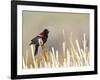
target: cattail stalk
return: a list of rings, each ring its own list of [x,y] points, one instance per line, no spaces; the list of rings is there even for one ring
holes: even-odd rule
[[[39,66],[37,66],[34,54],[33,45],[31,45],[31,49],[33,61],[34,67],[37,68]]]

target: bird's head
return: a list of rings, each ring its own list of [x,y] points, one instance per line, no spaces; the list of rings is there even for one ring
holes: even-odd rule
[[[44,34],[48,34],[50,31],[48,29],[44,29],[43,32]]]

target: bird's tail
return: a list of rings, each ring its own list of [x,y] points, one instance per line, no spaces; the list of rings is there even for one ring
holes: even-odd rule
[[[34,55],[36,56],[38,52],[38,47],[40,46],[35,45],[35,50]]]

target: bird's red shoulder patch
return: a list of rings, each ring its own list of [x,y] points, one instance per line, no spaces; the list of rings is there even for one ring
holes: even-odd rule
[[[39,34],[38,36],[42,37],[46,36],[44,34]]]

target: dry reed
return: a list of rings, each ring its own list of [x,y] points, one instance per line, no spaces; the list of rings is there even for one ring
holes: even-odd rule
[[[63,42],[62,43],[62,51],[64,52],[60,53],[59,54],[59,50],[55,50],[53,46],[49,52],[46,46],[43,46],[42,49],[41,55],[42,53],[41,59],[38,59],[38,57],[34,56],[34,52],[33,45],[31,45],[31,51],[33,63],[31,65],[30,63],[30,68],[48,68],[63,67],[69,67],[74,66],[72,67],[79,66],[88,66],[89,64],[89,58],[90,60],[89,55],[90,54],[88,48],[87,50],[88,46],[86,46],[87,42],[86,39],[86,35],[84,34],[83,36],[84,38],[82,42],[83,48],[80,47],[79,42],[78,40],[74,40],[75,42],[75,44],[73,44],[72,34],[71,32],[70,41],[69,39],[71,47],[69,48],[66,47],[66,43],[65,38]],[[28,69],[27,65],[28,61],[27,56],[28,58],[28,52],[25,58],[27,59],[24,59],[23,57],[23,68]],[[62,56],[62,60],[60,62],[60,56]],[[65,36],[64,35],[64,30],[63,32],[63,36],[64,38]]]

